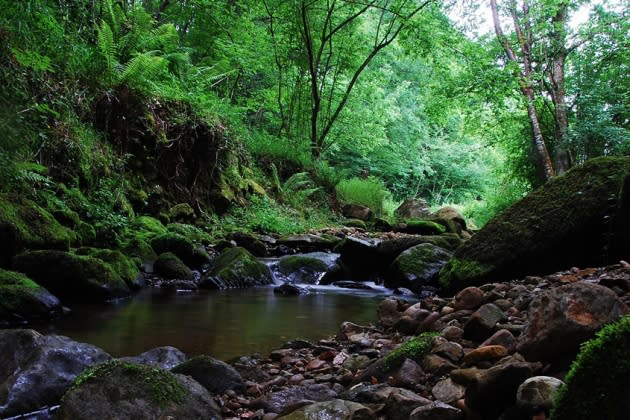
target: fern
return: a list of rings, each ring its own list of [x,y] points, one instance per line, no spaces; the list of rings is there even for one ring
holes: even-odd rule
[[[133,88],[137,88],[145,91],[152,86],[153,81],[167,66],[167,62],[163,57],[155,56],[156,51],[140,53],[123,66],[123,69],[118,79],[119,83],[124,83]]]
[[[116,77],[116,68],[118,63],[116,59],[117,54],[117,50],[112,29],[107,22],[101,20],[101,24],[98,30],[97,38],[98,48],[105,60],[107,72],[105,77],[108,83],[112,83]]]

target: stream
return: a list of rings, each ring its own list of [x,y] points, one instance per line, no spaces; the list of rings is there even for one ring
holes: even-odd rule
[[[155,347],[169,345],[179,348],[189,357],[200,354],[206,354],[222,360],[228,360],[237,356],[258,353],[264,356],[290,339],[300,338],[315,341],[335,334],[343,320],[366,325],[376,320],[377,307],[382,297],[391,294],[389,290],[372,285],[376,290],[363,290],[345,289],[329,286],[309,286],[311,294],[297,296],[282,296],[273,293],[273,286],[234,290],[203,290],[195,292],[166,294],[158,289],[146,288],[130,299],[106,306],[100,305],[74,305],[70,314],[37,329],[42,333],[66,335],[75,340],[94,344],[116,357],[136,355]]]

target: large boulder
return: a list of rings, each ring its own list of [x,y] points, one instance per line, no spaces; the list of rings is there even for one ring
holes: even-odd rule
[[[128,257],[120,251],[116,250],[98,248],[82,247],[75,251],[76,254],[81,255],[87,255],[101,260],[110,265],[114,270],[125,282],[130,288],[135,289],[141,288],[144,283],[144,280],[141,275],[137,264],[132,258]]]
[[[607,261],[630,257],[629,249],[620,245],[626,243],[627,229],[613,227],[627,225],[630,212],[622,213],[618,211],[624,180],[630,172],[630,157],[606,157],[593,159],[555,178],[513,205],[485,225],[475,236],[458,248],[452,260],[441,270],[440,281],[444,286],[454,291],[469,286],[535,274],[544,274],[575,266],[601,265]]]
[[[120,360],[136,364],[146,365],[154,367],[157,367],[168,370],[186,361],[186,357],[184,353],[175,347],[169,346],[164,346],[160,347],[154,348],[135,356],[129,356],[120,358]]]
[[[71,254],[63,251],[47,250],[27,252],[14,257],[14,268],[18,271],[22,272],[63,300],[101,302],[130,295],[130,290],[125,282],[110,265],[99,259],[92,257]]]
[[[171,369],[171,372],[190,376],[202,385],[209,391],[213,393],[222,393],[228,390],[233,390],[242,393],[245,389],[243,379],[236,369],[224,362],[205,355],[201,355],[192,358],[182,363]]]
[[[194,273],[172,252],[165,252],[160,254],[154,263],[154,272],[159,275],[167,279],[175,279],[194,280]]]
[[[90,368],[79,376],[72,387],[64,396],[57,418],[62,420],[79,419],[108,419],[112,418],[129,419],[156,419],[160,418],[197,419],[221,419],[220,410],[206,389],[189,377],[182,375],[176,375],[163,369],[114,360]]]
[[[369,221],[372,217],[373,212],[369,207],[361,205],[355,204],[345,204],[342,209],[342,214],[346,217],[351,219],[355,219],[363,221]]]
[[[73,231],[63,226],[48,212],[30,200],[13,195],[0,194],[0,243],[0,267],[8,267],[12,257],[26,249],[55,249],[68,250],[71,244],[77,241],[78,237]]]
[[[67,337],[52,335],[42,335],[33,330],[0,330],[0,419],[34,411],[44,406],[57,404],[62,396],[71,385],[77,375],[90,366],[111,359],[109,355],[99,348],[88,344],[76,342]]]
[[[562,286],[543,292],[534,299],[530,305],[527,324],[519,339],[517,350],[529,359],[562,362],[568,362],[574,359],[578,352],[580,344],[589,339],[603,326],[621,317],[628,309],[615,293],[606,287],[583,282],[579,282]]]
[[[20,273],[0,269],[0,307],[0,324],[5,323],[12,324],[30,320],[47,319],[56,316],[62,312],[62,307],[60,301],[46,289],[37,284],[27,277]]]
[[[306,254],[283,256],[278,262],[276,271],[290,283],[307,284],[318,284],[326,274],[331,274],[327,277],[334,279],[334,274],[339,272],[341,269],[339,262],[340,255],[334,253],[315,252]]]
[[[425,218],[431,214],[430,208],[428,204],[425,200],[421,199],[407,198],[403,202],[395,211],[395,216],[400,219],[406,220],[407,219],[420,219]]]
[[[437,276],[441,268],[452,256],[450,252],[444,249],[429,243],[424,243],[405,250],[395,259],[390,268],[392,275],[387,277],[385,285],[392,288],[405,287],[419,294],[428,288],[434,288],[437,284]]]
[[[236,247],[226,249],[218,256],[211,271],[203,276],[201,283],[202,287],[223,289],[228,288],[245,288],[254,286],[271,284],[273,281],[269,268],[258,260],[244,248],[240,247]]]
[[[555,400],[555,406],[551,419],[556,420],[569,420],[604,419],[618,420],[626,419],[630,410],[630,359],[628,355],[630,351],[630,316],[625,316],[621,320],[607,326],[597,333],[597,337],[585,344],[565,378],[566,385],[561,388]]]
[[[310,404],[296,410],[288,414],[277,417],[278,419],[291,420],[329,419],[333,420],[370,420],[375,417],[372,410],[361,404],[355,402],[336,399]]]
[[[151,246],[158,255],[167,252],[172,252],[186,264],[191,267],[196,267],[206,263],[210,262],[210,258],[202,245],[195,244],[191,239],[177,233],[170,232],[154,237],[151,241]]]

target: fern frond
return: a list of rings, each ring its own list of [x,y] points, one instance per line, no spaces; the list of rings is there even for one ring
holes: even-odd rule
[[[168,62],[163,57],[155,56],[155,51],[139,54],[133,58],[123,66],[123,69],[119,77],[119,82],[124,83],[133,88],[147,91],[147,87],[151,85],[159,74],[167,68]]]
[[[294,174],[285,181],[282,188],[285,193],[293,192],[297,191],[301,189],[312,187],[312,181],[309,176],[308,172],[300,172]]]
[[[117,52],[117,48],[114,39],[113,33],[108,23],[103,20],[98,28],[97,39],[98,48],[105,60],[107,71],[106,78],[110,83],[116,74],[115,70],[117,62],[116,58]]]

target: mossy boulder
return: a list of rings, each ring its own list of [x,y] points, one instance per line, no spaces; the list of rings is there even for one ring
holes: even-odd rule
[[[209,393],[198,383],[185,375],[176,375],[160,368],[134,364],[117,360],[113,360],[89,368],[76,378],[74,385],[64,394],[57,419],[66,419],[91,418],[89,419],[106,418],[148,419],[167,418],[190,419],[195,418],[220,419],[219,409]]]
[[[602,419],[619,420],[626,419],[630,410],[630,356],[630,316],[625,316],[618,321],[607,326],[598,332],[596,337],[583,345],[580,353],[573,363],[569,372],[565,378],[565,385],[559,390],[554,403],[555,407],[551,416],[551,420],[561,420]]]
[[[108,263],[94,257],[77,255],[62,251],[52,250],[27,251],[15,257],[13,266],[16,271],[22,272],[63,300],[78,301],[101,302],[130,295],[130,290],[125,282]]]
[[[179,203],[169,209],[169,219],[174,222],[189,223],[194,222],[196,215],[194,209],[187,203]]]
[[[156,274],[168,279],[177,279],[194,280],[194,275],[190,268],[185,265],[180,258],[178,258],[173,252],[167,252],[160,254],[154,263],[154,270]]]
[[[623,182],[630,172],[630,157],[605,157],[593,159],[551,180],[545,185],[514,204],[489,222],[475,235],[455,252],[454,258],[441,270],[440,281],[444,287],[454,291],[470,286],[528,275],[544,274],[575,266],[601,265],[611,261],[630,257],[628,250],[620,246],[628,232],[613,227],[626,225],[630,214],[618,212]]]
[[[47,290],[36,283],[21,273],[0,269],[0,324],[4,323],[13,324],[28,320],[47,319],[59,314],[63,311],[59,300]]]
[[[122,251],[127,255],[133,258],[138,258],[141,262],[154,261],[157,257],[157,255],[149,243],[143,239],[139,237],[133,237],[124,241],[121,246]]]
[[[8,267],[12,257],[25,249],[51,249],[68,250],[71,244],[75,243],[78,238],[73,231],[63,226],[48,212],[30,200],[13,195],[0,194],[0,238],[0,267]]]
[[[396,371],[403,363],[407,358],[420,364],[427,354],[428,355],[432,347],[432,339],[439,334],[432,332],[425,332],[404,343],[399,347],[373,363],[355,379],[355,383],[372,380],[373,377],[380,381],[384,381]]]
[[[157,254],[161,254],[165,252],[172,252],[188,265],[192,267],[196,267],[206,263],[210,262],[210,258],[202,245],[197,245],[190,239],[180,234],[168,232],[164,234],[159,235],[152,239],[151,245]]]
[[[80,220],[75,229],[75,231],[79,238],[79,243],[83,245],[91,245],[95,243],[96,239],[96,232],[94,226],[88,223],[81,221]]]
[[[258,260],[244,248],[239,247],[225,249],[217,258],[210,272],[203,276],[201,286],[209,288],[217,288],[221,289],[230,288],[245,288],[254,286],[271,284],[273,281],[269,268]]]
[[[133,259],[128,257],[118,250],[84,247],[76,250],[75,253],[79,255],[85,255],[99,259],[110,265],[113,270],[121,277],[130,288],[135,289],[139,288],[142,283],[141,276],[138,265]]]
[[[423,243],[410,248],[404,251],[395,259],[390,268],[391,276],[387,276],[385,285],[392,288],[403,287],[407,288],[418,294],[429,288],[434,289],[437,284],[437,277],[440,270],[452,256],[452,253],[444,249],[429,243]]]
[[[418,220],[414,219],[406,220],[398,229],[403,232],[422,235],[440,235],[446,233],[447,229],[444,225],[432,220],[422,219]]]
[[[135,236],[140,237],[145,240],[150,241],[153,237],[165,234],[167,233],[167,228],[163,225],[161,221],[153,217],[144,215],[136,217],[132,220],[130,225],[132,229],[136,232]]]
[[[285,277],[287,282],[291,283],[308,284],[317,284],[324,280],[324,275],[326,278],[326,284],[339,279],[342,270],[339,261],[339,254],[319,252],[307,253],[308,254],[284,256],[278,262],[277,271],[281,276]]]
[[[199,228],[193,225],[181,223],[171,223],[167,225],[167,230],[170,232],[181,235],[187,238],[196,243],[206,245],[210,245],[213,241],[213,237]]]

